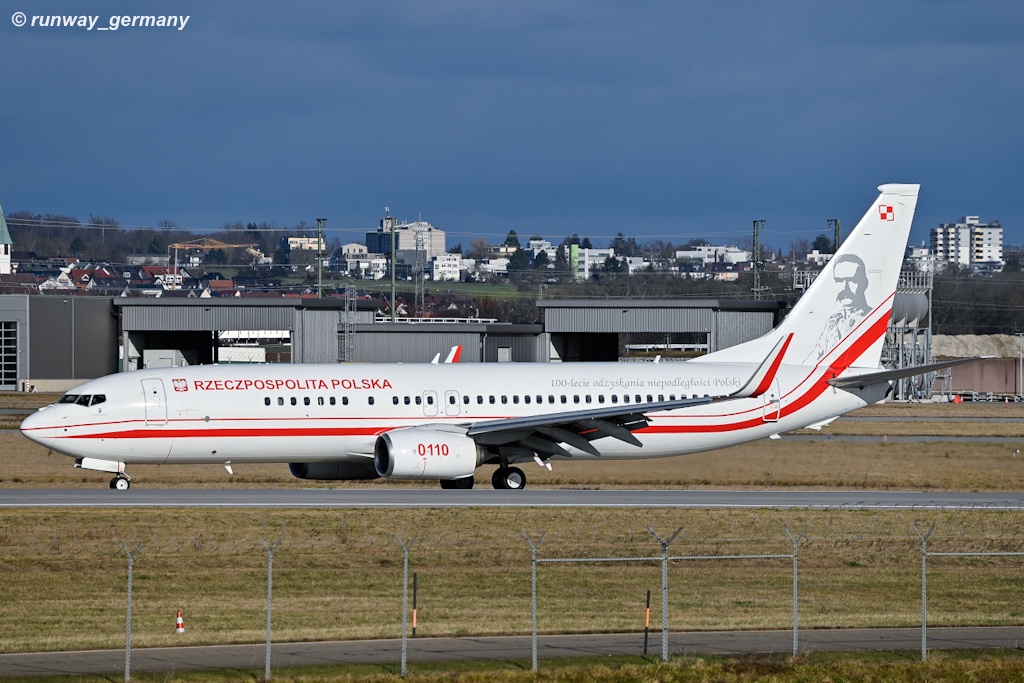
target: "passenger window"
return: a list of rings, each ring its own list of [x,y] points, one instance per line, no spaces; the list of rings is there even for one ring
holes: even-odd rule
[[[613,404],[618,402],[618,396],[616,395],[611,395],[611,401]]]
[[[599,395],[598,398],[598,402],[599,404],[603,404],[605,403],[605,399],[604,395]]]
[[[456,399],[454,395],[449,395],[449,404],[451,405],[455,405],[456,403]]]
[[[374,405],[374,397],[370,396],[372,397],[368,397],[368,405]]]
[[[536,403],[538,404],[542,404],[543,402],[543,398],[541,395],[537,395],[536,398]]]
[[[309,397],[304,397],[303,401],[304,403],[304,405],[308,406],[312,403],[311,402]]]
[[[651,395],[647,395],[647,402],[649,403],[653,402],[653,396]]]
[[[420,396],[416,396],[415,399],[415,404],[417,405],[421,405],[422,403],[422,397]]]
[[[675,395],[674,394],[670,394],[669,396],[669,400],[672,401],[676,400],[675,399]]]
[[[335,397],[331,396],[333,397],[329,397],[329,404],[332,406],[336,405],[336,401]]]
[[[575,404],[579,404],[580,402],[580,396],[578,395],[574,395],[573,400],[573,401]]]
[[[554,404],[555,402],[555,398],[553,395],[549,395],[548,398],[548,403],[550,404]]]
[[[658,400],[659,402],[664,401],[664,395],[658,395]]]
[[[591,395],[585,395],[585,403],[589,404],[592,402],[592,398]]]
[[[477,404],[483,404],[483,396],[479,395],[477,397]]]
[[[566,395],[561,395],[560,397],[560,401],[562,404],[566,404],[567,403],[567,399]]]
[[[519,396],[517,395],[515,395],[512,397],[514,405],[515,404],[519,404]]]
[[[630,401],[630,396],[628,395],[624,395],[623,398],[623,402],[625,403],[629,403]]]
[[[94,395],[90,405],[94,406],[106,401],[106,396],[101,394],[99,395]]]
[[[284,398],[282,397],[278,397],[277,402],[279,406],[283,406],[284,404]]]
[[[506,404],[508,403],[508,399],[506,395],[502,395],[501,398],[501,402],[502,404]]]
[[[427,404],[429,405],[433,405],[434,403],[434,398],[432,395],[428,395],[427,398]]]
[[[489,396],[489,402],[490,404],[494,404],[496,403],[495,398],[493,395],[491,396]]]
[[[405,396],[404,399],[404,404],[406,405],[410,405],[411,403],[411,399],[409,396]]]
[[[271,398],[269,397],[265,397],[265,404],[266,406],[270,406],[271,404]]]
[[[349,405],[349,399],[346,395],[345,397],[342,397],[342,404],[346,406]]]
[[[318,404],[319,406],[323,406],[324,404],[324,398],[322,397],[318,397]]]
[[[463,402],[465,405],[469,405],[470,403],[470,398],[468,395],[464,395],[463,398]]]
[[[395,396],[393,398],[393,404],[395,405],[399,405],[399,397]]]
[[[531,396],[529,395],[525,395],[524,397],[524,401],[526,404],[530,404],[531,402]]]
[[[297,404],[297,398],[295,397],[291,397],[290,400],[290,402],[292,406],[296,406]]]

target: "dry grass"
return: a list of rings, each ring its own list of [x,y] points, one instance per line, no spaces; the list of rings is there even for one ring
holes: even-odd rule
[[[11,510],[0,525],[0,575],[5,577],[0,599],[4,652],[122,646],[127,560],[119,545],[144,544],[135,561],[133,640],[139,646],[260,642],[265,622],[266,558],[258,539],[286,539],[274,561],[274,631],[276,640],[394,637],[400,632],[402,555],[394,536],[418,537],[409,559],[419,578],[419,635],[529,633],[530,551],[519,531],[546,535],[539,557],[658,557],[659,549],[645,527],[665,533],[684,528],[671,552],[688,555],[785,554],[792,548],[782,529],[810,530],[800,549],[801,622],[805,627],[914,626],[920,617],[920,545],[911,525],[937,525],[932,550],[1024,550],[1018,516],[1003,512],[706,511],[566,509],[562,510],[376,510],[329,511],[171,510]],[[786,628],[791,622],[791,564],[789,559],[675,562],[670,571],[672,628],[680,629]],[[542,632],[638,631],[642,628],[644,591],[660,589],[659,562],[540,566],[539,621]],[[1018,594],[1019,560],[936,560],[929,578],[931,624],[1022,624],[1024,616]],[[183,637],[173,634],[176,609],[183,609],[189,630]],[[652,618],[661,619],[656,603]]]

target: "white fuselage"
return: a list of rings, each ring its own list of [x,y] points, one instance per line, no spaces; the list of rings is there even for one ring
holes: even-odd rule
[[[376,436],[395,428],[449,424],[468,426],[476,422],[612,406],[635,405],[640,413],[646,403],[690,397],[727,395],[740,387],[757,367],[756,363],[664,363],[640,364],[604,363],[524,364],[386,364],[202,366],[130,372],[100,378],[79,386],[69,395],[93,398],[47,406],[25,420],[21,428],[28,438],[69,456],[135,463],[206,463],[356,461],[372,457]],[[770,390],[760,397],[722,401],[675,411],[649,412],[650,426],[634,432],[643,448],[607,437],[594,442],[604,458],[651,458],[698,452],[746,442],[813,424],[866,405],[870,400],[826,385],[824,367],[781,365]],[[592,457],[569,447],[575,457]]]

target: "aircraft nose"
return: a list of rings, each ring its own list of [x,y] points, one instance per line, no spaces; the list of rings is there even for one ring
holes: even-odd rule
[[[37,443],[46,445],[46,441],[54,436],[55,428],[52,411],[47,407],[29,415],[22,421],[19,428],[22,434],[27,438]]]

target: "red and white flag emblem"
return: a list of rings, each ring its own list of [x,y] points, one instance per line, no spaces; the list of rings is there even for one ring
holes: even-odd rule
[[[186,379],[174,379],[172,383],[173,387],[176,392],[188,392],[188,387]]]
[[[879,209],[880,219],[883,221],[894,221],[894,207],[891,205],[879,205]]]

